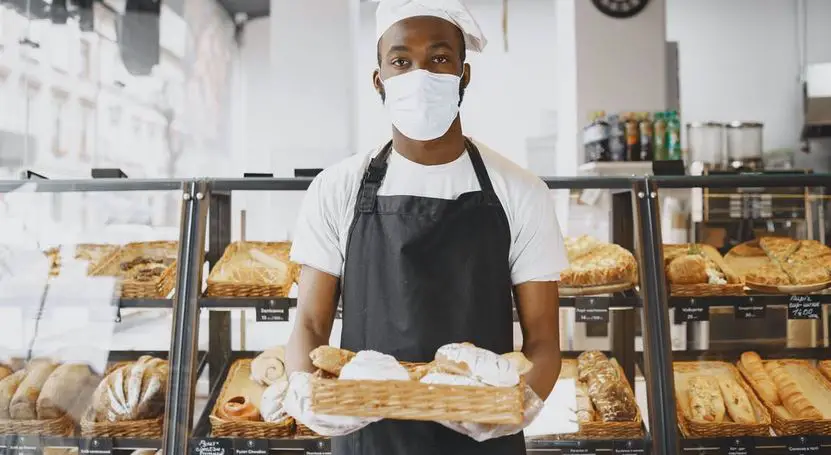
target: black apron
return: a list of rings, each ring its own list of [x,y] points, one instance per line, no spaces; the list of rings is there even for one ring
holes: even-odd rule
[[[348,238],[342,287],[343,316],[342,347],[353,351],[373,350],[392,355],[402,361],[427,362],[432,360],[438,348],[448,343],[468,341],[497,353],[513,351],[512,287],[508,257],[511,239],[507,218],[493,188],[478,150],[469,139],[465,145],[482,190],[463,194],[455,200],[408,196],[378,196],[377,192],[385,176],[392,143],[388,144],[370,163],[362,181]],[[479,443],[470,438],[432,422],[383,420],[348,436],[333,439],[332,455],[525,455],[524,436],[520,434]]]

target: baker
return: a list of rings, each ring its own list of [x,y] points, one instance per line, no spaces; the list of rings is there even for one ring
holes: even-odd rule
[[[296,320],[287,351],[288,371],[314,371],[308,355],[315,348],[329,343],[338,301],[342,301],[341,347],[352,351],[373,350],[389,354],[402,361],[421,362],[431,361],[437,349],[444,344],[465,341],[501,354],[513,350],[513,309],[515,303],[523,336],[522,351],[535,365],[525,379],[535,395],[545,400],[551,391],[560,371],[557,279],[568,263],[553,201],[544,182],[502,156],[464,135],[458,111],[472,74],[465,52],[482,50],[487,42],[473,17],[460,0],[380,0],[377,11],[378,67],[371,78],[392,122],[392,140],[379,149],[351,157],[321,172],[308,189],[299,217],[291,257],[302,266]],[[514,434],[480,442],[436,423],[384,420],[332,441],[334,455],[477,454],[525,454],[522,427],[500,429],[496,434]]]

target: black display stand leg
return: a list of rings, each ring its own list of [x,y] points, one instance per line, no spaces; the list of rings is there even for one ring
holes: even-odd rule
[[[634,185],[634,191],[638,226],[641,241],[639,246],[641,262],[640,273],[640,281],[644,287],[641,291],[643,306],[643,337],[645,368],[644,375],[650,379],[646,381],[652,449],[651,453],[655,455],[674,455],[680,453],[673,375],[669,312],[665,304],[668,300],[663,268],[663,257],[659,210],[655,185],[647,179]]]
[[[635,346],[635,326],[636,310],[632,308],[617,309],[610,312],[611,335],[611,350],[612,354],[623,368],[625,375],[630,384],[635,384],[636,357]],[[617,244],[632,252],[637,256],[634,231],[633,214],[633,192],[627,191],[612,191],[612,219],[610,224],[612,242]],[[622,305],[615,305],[613,297],[612,306],[624,306]],[[616,294],[615,297],[619,297],[623,294]]]
[[[168,390],[165,411],[162,453],[173,454],[186,453],[189,436],[193,421],[193,400],[197,375],[198,353],[199,313],[198,299],[201,292],[202,274],[204,259],[204,243],[208,208],[205,200],[208,193],[208,186],[205,181],[184,183],[182,194],[183,198],[177,266],[177,283],[173,299],[172,333],[169,354],[169,365]]]
[[[210,389],[213,389],[220,377],[224,367],[230,359],[232,351],[231,328],[231,313],[227,311],[209,311],[209,348],[208,352],[209,378]],[[209,219],[209,238],[208,261],[211,268],[218,262],[231,240],[232,215],[231,208],[231,192],[211,193]]]

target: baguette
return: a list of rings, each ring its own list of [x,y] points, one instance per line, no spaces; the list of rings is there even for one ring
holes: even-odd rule
[[[38,398],[36,407],[38,419],[43,420],[56,419],[67,414],[78,420],[88,403],[89,398],[96,387],[97,381],[95,376],[88,366],[84,364],[64,364],[54,370],[45,383]]]
[[[775,385],[768,374],[765,370],[762,360],[756,352],[746,352],[741,355],[740,363],[749,374],[756,387],[755,388],[763,400],[775,405],[780,405],[781,401],[777,393]]]
[[[26,377],[17,389],[11,402],[9,411],[10,415],[13,420],[37,420],[37,414],[36,404],[42,389],[48,378],[57,367],[54,363],[44,361],[28,365]]]
[[[689,387],[688,391],[690,411],[690,420],[709,423],[719,423],[723,422],[726,411],[724,402],[718,382],[715,378],[707,376],[696,376],[689,379]]]
[[[777,387],[778,394],[786,410],[794,417],[802,419],[814,419],[819,420],[823,418],[822,414],[808,399],[801,388],[787,371],[781,362],[772,361],[765,363],[765,369],[770,375]]]
[[[720,378],[718,382],[728,414],[734,422],[742,424],[756,424],[755,412],[745,391],[734,378]]]
[[[577,406],[576,415],[578,423],[590,422],[594,420],[596,415],[594,408],[588,394],[588,389],[586,384],[578,381],[576,384],[576,400]]]
[[[11,418],[9,412],[10,404],[14,395],[20,384],[25,378],[26,374],[26,370],[20,370],[5,378],[0,381],[0,420],[8,420]]]

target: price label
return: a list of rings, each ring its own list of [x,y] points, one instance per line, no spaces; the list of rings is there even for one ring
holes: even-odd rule
[[[761,304],[754,304],[752,301],[748,303],[737,304],[734,309],[734,315],[736,319],[764,319],[766,316],[766,306]]]
[[[563,448],[561,453],[565,455],[596,455],[599,453],[598,449],[606,449],[603,451],[608,451],[608,445],[603,443],[594,442],[586,441],[578,441],[575,446]],[[607,445],[607,447],[601,447],[601,445]]]
[[[5,449],[9,447],[11,445],[13,436],[1,435],[0,436],[0,449]]]
[[[821,302],[812,296],[790,296],[788,302],[788,319],[793,320],[817,320],[821,319]]]
[[[686,322],[696,322],[709,321],[709,307],[697,303],[693,298],[689,300],[683,300],[676,305],[675,310],[675,323],[678,324]]]
[[[752,438],[736,438],[725,441],[723,448],[723,453],[726,455],[750,455],[755,452],[755,445]]]
[[[18,436],[6,442],[8,443],[8,451],[16,455],[40,455],[42,452],[42,443],[40,437],[36,436]]]
[[[80,454],[83,455],[107,455],[111,454],[113,446],[112,440],[109,439],[94,438],[90,439],[82,439],[79,444]]]
[[[623,441],[615,441],[612,453],[614,455],[642,455],[646,453],[645,443],[641,440],[627,440]]]
[[[810,436],[797,436],[789,439],[786,443],[787,450],[789,454],[806,454],[817,455],[821,453],[821,445],[818,438]]]
[[[269,447],[268,440],[237,439],[234,439],[234,450],[236,455],[269,455]]]
[[[577,298],[575,301],[575,306],[576,322],[608,323],[609,319],[609,300],[604,298]]]
[[[233,455],[232,448],[232,441],[229,439],[209,439],[196,439],[191,442],[191,455]]]
[[[255,308],[257,322],[284,322],[289,320],[289,305],[288,300],[265,300],[267,301],[258,302]]]

